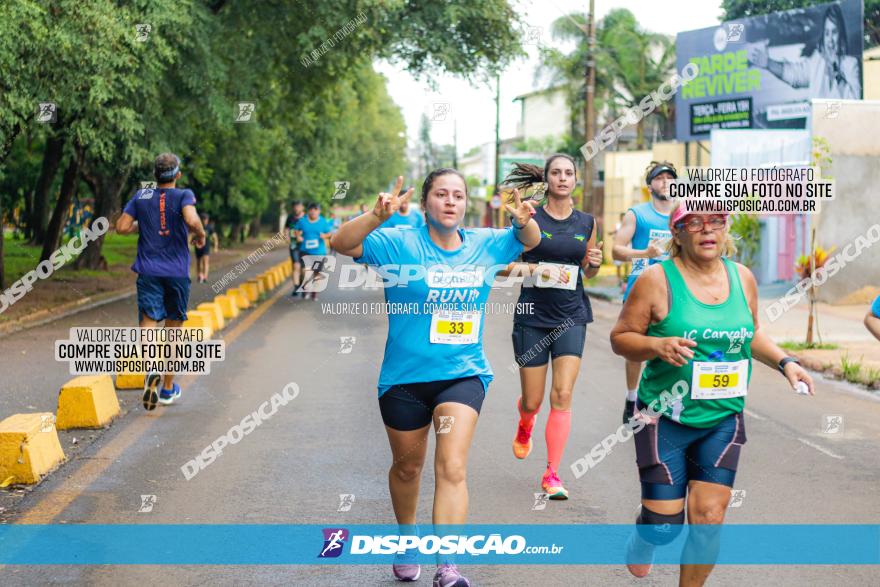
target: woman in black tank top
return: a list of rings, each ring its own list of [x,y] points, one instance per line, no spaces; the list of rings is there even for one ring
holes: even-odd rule
[[[513,444],[514,455],[522,460],[531,452],[534,421],[544,399],[548,362],[552,359],[551,409],[545,433],[548,461],[542,480],[542,488],[550,499],[568,499],[568,493],[558,476],[559,466],[571,426],[571,396],[580,366],[587,326],[592,320],[591,306],[583,286],[583,278],[596,276],[602,261],[601,244],[595,243],[595,223],[592,215],[573,209],[571,194],[576,184],[576,168],[574,160],[566,154],[555,154],[548,159],[543,170],[535,165],[518,164],[506,180],[507,184],[533,192],[538,185],[538,199],[543,197],[542,188],[547,192],[544,205],[536,210],[535,218],[541,230],[542,240],[538,246],[522,256],[522,261],[513,263],[501,275],[525,276],[514,320],[513,336],[514,356],[519,369],[521,390],[518,406],[520,416]]]

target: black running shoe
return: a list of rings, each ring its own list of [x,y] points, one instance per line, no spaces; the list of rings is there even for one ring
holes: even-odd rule
[[[145,378],[144,393],[142,399],[143,405],[146,410],[151,411],[155,409],[159,401],[159,394],[158,392],[161,381],[161,374],[157,372],[149,372]]]
[[[636,401],[625,400],[625,408],[623,414],[623,424],[627,424],[632,416],[634,416],[635,411],[635,407]]]

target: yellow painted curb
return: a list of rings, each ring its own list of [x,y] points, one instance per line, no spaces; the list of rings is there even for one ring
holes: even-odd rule
[[[212,315],[212,319],[211,326],[215,333],[225,327],[225,323],[222,312],[219,304],[213,303],[202,303],[197,306],[197,311],[205,311]]]
[[[251,303],[243,287],[238,288],[234,288],[227,290],[226,295],[230,296],[234,298],[239,309],[246,309],[250,307]]]
[[[210,339],[214,331],[212,324],[212,314],[208,312],[195,310],[191,310],[187,312],[187,319],[182,326],[184,328],[202,328],[205,332],[204,340]]]
[[[223,295],[219,295],[214,298],[214,302],[220,306],[224,318],[227,319],[236,318],[239,314],[237,299],[233,296],[225,294]]]
[[[274,274],[276,278],[276,286],[280,286],[284,281],[284,277],[283,272],[279,267],[275,267],[273,271]]]
[[[103,375],[79,376],[67,382],[61,389],[59,395],[56,426],[62,430],[77,428],[99,428],[105,426],[120,412],[120,408],[111,376],[103,373]]]
[[[264,280],[257,278],[252,279],[254,280],[250,280],[246,283],[255,285],[257,287],[258,295],[261,296],[267,292],[264,286]]]
[[[65,457],[54,424],[54,415],[50,413],[13,414],[0,422],[0,482],[12,477],[12,483],[23,484],[37,484],[42,478],[63,461]]]
[[[145,373],[117,373],[115,384],[117,389],[143,389],[145,382]]]
[[[262,286],[264,292],[270,292],[273,288],[273,281],[271,275],[267,273],[259,274],[258,280],[259,279]]]
[[[240,287],[240,290],[244,292],[248,299],[251,303],[255,303],[259,299],[260,291],[260,287],[258,283],[252,281],[248,281]]]

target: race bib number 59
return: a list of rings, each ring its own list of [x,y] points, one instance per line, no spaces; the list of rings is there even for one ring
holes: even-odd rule
[[[743,360],[734,362],[695,362],[693,366],[693,372],[691,392],[692,399],[725,399],[743,396],[747,395],[749,360]]]

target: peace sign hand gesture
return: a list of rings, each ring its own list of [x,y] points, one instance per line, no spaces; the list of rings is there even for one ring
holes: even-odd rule
[[[404,195],[399,195],[403,184],[403,176],[398,176],[394,187],[390,193],[383,192],[379,193],[374,207],[373,214],[378,217],[381,222],[385,222],[389,218],[399,209],[402,203],[408,201],[414,192],[414,188],[410,188]]]
[[[505,208],[515,221],[515,224],[521,228],[528,224],[531,218],[536,213],[531,201],[522,201],[518,190],[514,188],[513,192],[514,206],[506,203]]]

